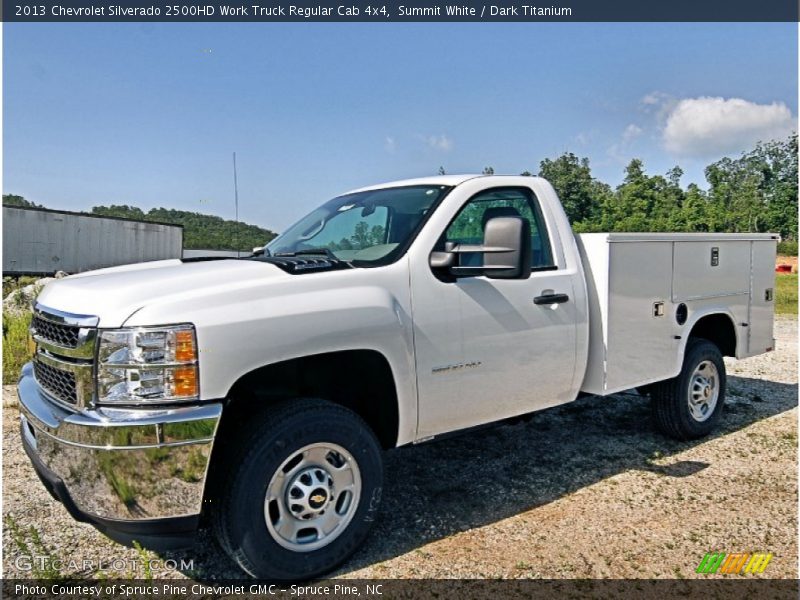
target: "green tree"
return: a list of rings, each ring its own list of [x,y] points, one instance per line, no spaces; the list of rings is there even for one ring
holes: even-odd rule
[[[795,133],[786,140],[759,144],[754,152],[760,163],[763,176],[761,190],[766,210],[766,224],[770,231],[780,233],[785,239],[798,240],[798,135]]]
[[[351,238],[354,248],[361,249],[371,246],[371,237],[369,231],[369,226],[367,222],[361,221],[355,225],[354,232]]]
[[[593,225],[599,215],[600,207],[607,201],[611,194],[611,188],[592,177],[588,158],[580,158],[572,153],[565,153],[555,159],[545,159],[540,162],[539,176],[545,178],[552,184],[559,196],[569,219],[578,230],[585,231],[593,229]]]
[[[641,160],[633,159],[626,168],[626,175],[622,184],[617,188],[616,193],[607,198],[603,206],[601,224],[604,231],[649,231],[648,214],[648,206],[652,200],[647,178]]]
[[[602,215],[599,221],[604,231],[650,232],[682,230],[681,209],[684,199],[684,193],[680,186],[681,170],[677,167],[670,170],[666,177],[658,175],[650,177],[645,171],[641,159],[633,159],[626,168],[624,181],[602,206]]]
[[[724,158],[708,166],[705,171],[710,186],[709,197],[712,208],[712,223],[715,231],[764,232],[769,231],[779,233],[786,239],[797,240],[798,180],[798,139],[796,133],[785,140],[760,143],[752,151],[744,153],[737,159]]]
[[[750,159],[733,159],[726,157],[708,166],[705,171],[706,178],[710,185],[709,195],[712,206],[712,230],[736,232],[763,231],[764,222],[759,200],[759,191],[761,174]]]
[[[697,185],[693,183],[688,186],[681,208],[677,216],[678,223],[680,224],[678,230],[697,232],[704,232],[713,231],[712,212],[707,196]]]
[[[3,194],[3,202],[2,202],[4,206],[27,207],[40,207],[40,206],[26,199],[22,196],[13,194]]]
[[[91,213],[103,216],[126,218],[140,220],[154,220],[152,219],[147,219],[146,213],[141,209],[137,207],[125,205],[112,205],[108,206],[97,206],[92,208]]]

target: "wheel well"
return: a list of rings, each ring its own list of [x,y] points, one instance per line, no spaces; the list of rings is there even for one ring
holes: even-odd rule
[[[253,417],[253,412],[278,401],[300,397],[322,398],[349,408],[361,416],[372,429],[384,448],[395,447],[397,439],[399,414],[395,383],[388,361],[380,352],[369,350],[354,350],[328,353],[293,359],[261,367],[241,377],[230,389],[219,432],[225,437],[225,431],[231,426]]]
[[[690,333],[690,337],[703,338],[715,344],[724,356],[735,356],[736,350],[736,331],[733,323],[727,315],[719,313],[705,316],[698,320],[693,327]]]

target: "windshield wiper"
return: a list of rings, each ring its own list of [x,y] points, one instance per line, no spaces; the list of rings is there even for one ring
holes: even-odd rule
[[[290,252],[283,252],[274,254],[273,257],[289,257],[305,255],[323,255],[331,259],[337,260],[337,258],[329,248],[308,248]]]

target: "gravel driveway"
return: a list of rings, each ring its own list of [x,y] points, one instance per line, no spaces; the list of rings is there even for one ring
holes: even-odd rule
[[[529,421],[387,453],[383,514],[365,545],[337,574],[349,578],[609,578],[691,577],[706,552],[773,552],[765,577],[797,578],[797,321],[791,317],[776,320],[777,349],[773,353],[741,361],[728,361],[729,397],[722,425],[716,436],[683,444],[658,435],[649,422],[648,400],[632,393],[606,398],[586,398],[566,406],[538,413]],[[4,577],[30,576],[20,541],[44,564],[43,556],[62,560],[58,575],[126,577],[144,575],[141,553],[115,544],[88,525],[76,523],[39,483],[19,443],[12,388],[4,389],[3,497]],[[152,564],[155,577],[216,579],[242,576],[204,532],[194,549],[163,555]],[[193,569],[173,570],[162,559],[191,561]]]

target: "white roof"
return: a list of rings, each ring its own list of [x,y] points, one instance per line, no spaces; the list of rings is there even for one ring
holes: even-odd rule
[[[462,175],[443,175],[401,180],[372,185],[347,192],[347,194],[365,191],[388,188],[418,185],[429,185],[434,186],[439,185],[452,186],[456,186],[470,179],[483,176],[479,174],[464,174]]]
[[[441,175],[388,182],[364,187],[346,192],[347,194],[380,189],[417,185],[429,185],[434,186],[438,185],[451,186],[457,186],[469,180],[477,178],[494,178],[501,179],[509,177],[520,177],[516,175],[494,175],[472,174],[461,174],[457,175]]]

